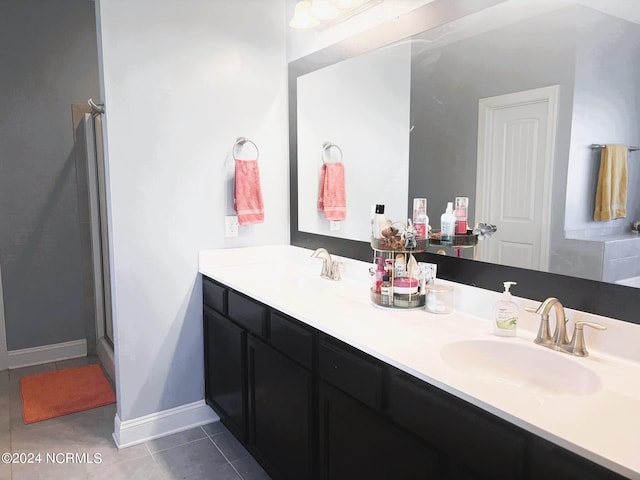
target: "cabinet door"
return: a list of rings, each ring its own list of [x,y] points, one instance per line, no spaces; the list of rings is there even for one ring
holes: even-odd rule
[[[539,438],[534,438],[531,443],[528,473],[528,480],[535,480],[558,479],[567,480],[622,480],[626,478],[604,468],[590,461],[549,442]]]
[[[319,419],[320,479],[325,480],[342,480],[365,479],[370,480],[435,479],[439,480],[443,478],[438,454],[429,448],[414,436],[395,426],[363,404],[325,383],[320,381]]]
[[[453,479],[522,480],[524,475],[523,468],[525,453],[525,438],[515,428],[481,410],[402,372],[392,371],[389,380],[389,396],[387,408],[387,414],[396,422],[446,453],[448,457],[448,478]]]
[[[206,400],[218,414],[222,421],[233,434],[242,441],[246,441],[246,332],[241,328],[223,316],[209,308],[205,306],[204,310],[205,360],[205,390]]]
[[[311,436],[312,422],[312,373],[255,337],[250,336],[248,342],[249,400],[249,416],[250,420],[249,437],[250,444],[258,459],[274,478],[297,480],[311,479],[312,474],[313,460]]]

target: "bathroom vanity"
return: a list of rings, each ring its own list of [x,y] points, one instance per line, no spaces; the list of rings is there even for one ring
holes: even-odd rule
[[[319,278],[320,264],[309,258],[311,251],[290,246],[202,251],[200,257],[204,305],[205,398],[227,427],[274,479],[494,479],[640,479],[637,412],[640,405],[637,363],[614,359],[595,353],[587,359],[578,359],[531,344],[526,331],[513,340],[490,336],[489,322],[459,310],[445,316],[423,311],[392,311],[373,306],[369,301],[367,263],[347,260],[345,278],[338,282]],[[523,361],[522,383],[512,374],[485,378],[469,354],[475,349],[486,349],[509,364]],[[535,377],[540,367],[527,362],[553,368],[557,360],[557,373]],[[552,375],[572,376],[564,381]]]

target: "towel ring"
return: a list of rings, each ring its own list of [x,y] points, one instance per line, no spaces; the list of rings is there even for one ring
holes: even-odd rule
[[[329,153],[330,154],[329,150],[332,148],[336,148],[339,152],[340,156],[338,162],[338,163],[342,163],[343,155],[342,149],[337,145],[331,142],[326,142],[322,144],[323,153],[323,157],[325,153]],[[323,158],[323,163],[327,163],[326,162]]]
[[[235,153],[236,149],[237,146],[241,146],[245,144],[246,143],[250,143],[255,148],[256,152],[256,161],[259,157],[259,150],[257,146],[254,142],[249,139],[245,137],[238,137],[232,148],[232,155],[234,159],[234,160],[238,160]]]

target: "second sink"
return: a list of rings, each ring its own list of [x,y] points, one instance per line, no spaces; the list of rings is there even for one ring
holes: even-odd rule
[[[441,349],[441,358],[454,369],[468,375],[512,388],[525,389],[535,392],[577,396],[595,393],[601,388],[601,380],[592,370],[561,354],[534,346],[487,340],[467,340],[448,344]]]

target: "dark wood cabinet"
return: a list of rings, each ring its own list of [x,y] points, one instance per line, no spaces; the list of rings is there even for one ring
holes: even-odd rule
[[[337,389],[322,381],[319,390],[319,471],[321,480],[351,480],[356,479],[379,480],[442,479],[442,466],[439,453],[431,449],[418,439],[382,417],[379,413]]]
[[[219,283],[203,278],[204,315],[205,397],[227,427],[262,465],[272,478],[279,480],[403,479],[472,480],[619,480],[623,477],[497,417],[465,401]]]
[[[249,417],[249,443],[258,458],[276,478],[310,480],[313,474],[312,423],[312,409],[313,381],[311,372],[257,338],[251,337],[248,342]]]
[[[532,438],[530,448],[530,456],[528,464],[528,480],[544,480],[552,478],[566,480],[621,480],[625,478],[556,445],[538,438]]]
[[[315,418],[314,379],[312,371],[314,333],[295,320],[272,312],[263,304],[208,279],[203,279],[204,321],[205,387],[206,401],[218,414],[225,425],[246,447],[274,479],[310,480],[314,478],[315,466]]]
[[[318,374],[329,383],[337,387],[363,403],[374,409],[380,409],[381,405],[383,368],[381,364],[353,348],[323,335],[319,344]]]
[[[430,443],[438,446],[448,453],[449,478],[484,478],[494,480],[520,480],[524,478],[525,437],[518,429],[470,404],[395,369],[389,376],[389,403],[387,408],[388,416]]]
[[[246,428],[247,406],[246,331],[222,315],[205,305],[204,310],[205,360],[205,394],[207,403],[214,408],[227,428],[241,441],[246,441]]]
[[[266,335],[268,309],[265,306],[243,295],[233,291],[229,291],[227,299],[227,317],[232,320],[252,334],[262,337]]]

